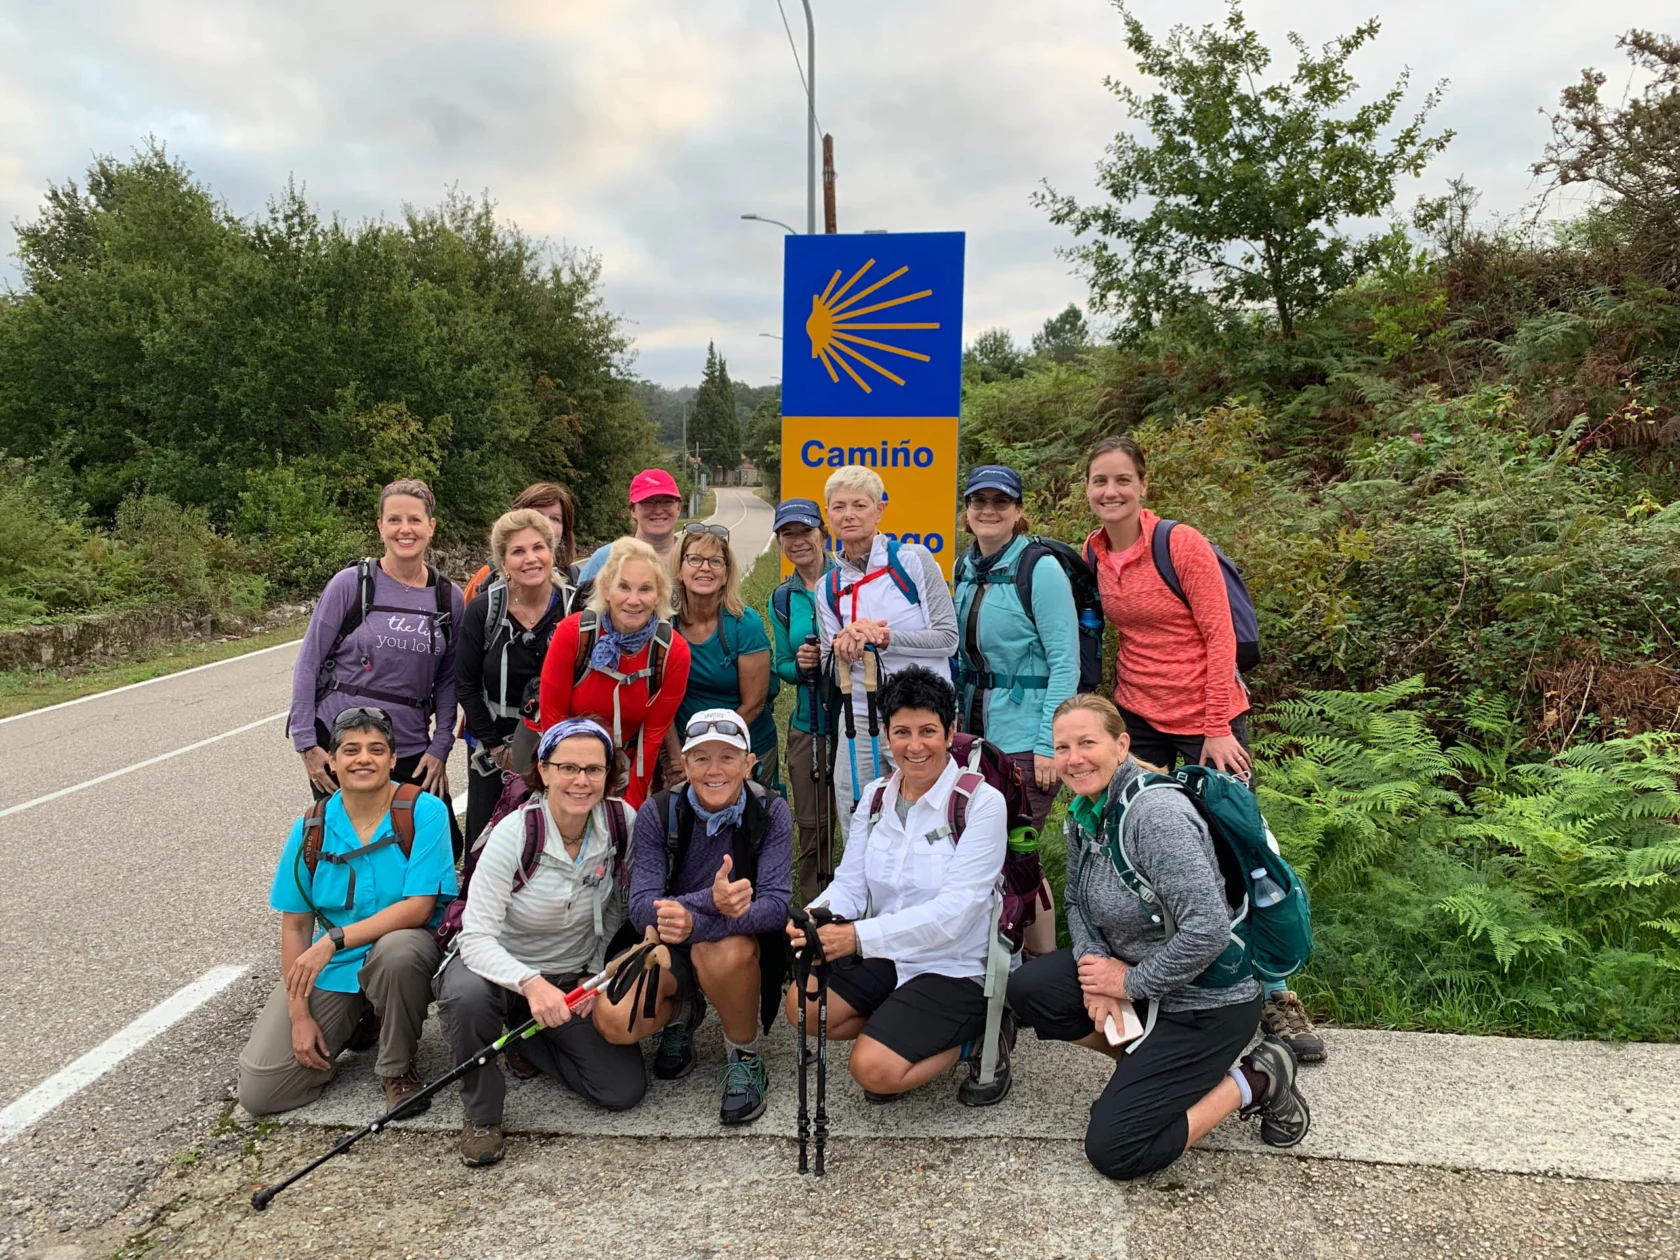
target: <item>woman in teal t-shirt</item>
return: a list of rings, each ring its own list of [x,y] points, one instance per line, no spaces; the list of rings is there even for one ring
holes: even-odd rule
[[[730,547],[727,527],[693,522],[686,527],[673,554],[673,622],[690,647],[691,662],[687,689],[666,739],[666,785],[683,780],[679,733],[695,713],[708,708],[734,709],[747,722],[756,763],[752,776],[766,787],[777,788],[777,732],[770,704],[778,690],[771,666],[770,643],[760,613],[742,604],[739,567]]]

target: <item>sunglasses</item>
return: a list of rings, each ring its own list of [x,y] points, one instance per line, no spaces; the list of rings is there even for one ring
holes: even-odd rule
[[[684,526],[684,533],[697,535],[704,534],[717,537],[727,542],[730,538],[730,532],[728,528],[720,525],[697,522],[690,522]]]
[[[333,734],[337,735],[353,730],[371,727],[380,730],[389,738],[393,729],[392,720],[388,713],[382,709],[374,706],[356,706],[342,711],[334,718],[330,729]]]
[[[732,720],[722,719],[692,721],[685,729],[685,738],[690,740],[712,734],[729,737],[746,738],[746,731],[740,724]]]

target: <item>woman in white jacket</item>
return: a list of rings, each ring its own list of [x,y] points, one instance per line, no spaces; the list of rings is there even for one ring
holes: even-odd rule
[[[518,1061],[559,1081],[584,1099],[610,1110],[626,1110],[640,1101],[647,1085],[638,1047],[610,1045],[587,1017],[588,1003],[568,1011],[563,995],[602,966],[609,943],[626,919],[629,848],[636,812],[622,799],[605,795],[616,758],[609,732],[589,718],[570,718],[549,727],[538,744],[536,770],[544,790],[491,829],[473,869],[456,948],[433,981],[444,1034],[458,1065],[503,1032],[534,1016],[542,1031],[521,1043]],[[505,1081],[495,1060],[462,1078],[464,1123],[457,1147],[463,1163],[481,1167],[501,1160]]]
[[[949,682],[949,661],[957,652],[959,637],[954,604],[943,574],[931,553],[919,543],[900,543],[878,529],[886,508],[884,482],[875,471],[862,465],[839,468],[825,483],[825,504],[830,532],[839,544],[838,564],[824,579],[816,599],[818,628],[824,662],[851,703],[844,731],[844,753],[837,758],[836,801],[843,809],[852,810],[859,800],[858,784],[890,773],[894,764],[887,741],[880,738],[879,687],[890,673],[917,664]]]
[[[1009,1089],[1009,1055],[1015,1028],[1006,1013],[995,1083],[982,1089],[977,1081],[987,1008],[984,987],[992,897],[1006,851],[1006,806],[1001,794],[975,776],[964,775],[949,754],[955,727],[955,694],[948,681],[914,665],[893,675],[881,692],[880,705],[898,769],[867,785],[852,819],[845,855],[819,906],[826,906],[836,920],[817,929],[829,967],[828,1038],[854,1041],[849,1069],[871,1102],[887,1102],[934,1079],[961,1060],[971,1066],[958,1098],[971,1106],[1001,1102]],[[785,1012],[790,1023],[798,1023],[798,986],[788,989]],[[804,935],[790,923],[788,933],[795,949],[804,948]],[[954,816],[952,805],[956,792],[967,796]],[[807,1025],[817,1024],[813,1002]]]

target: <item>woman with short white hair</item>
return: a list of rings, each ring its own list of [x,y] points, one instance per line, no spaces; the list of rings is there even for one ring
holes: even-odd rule
[[[953,601],[938,563],[924,545],[900,542],[879,529],[886,508],[884,483],[878,473],[867,467],[850,465],[833,472],[825,486],[825,507],[831,534],[841,544],[836,566],[823,582],[816,604],[823,659],[850,700],[843,755],[836,759],[836,799],[849,816],[860,796],[861,784],[890,774],[895,766],[881,731],[876,695],[887,674],[915,663],[950,681],[949,660],[957,651],[959,636]]]

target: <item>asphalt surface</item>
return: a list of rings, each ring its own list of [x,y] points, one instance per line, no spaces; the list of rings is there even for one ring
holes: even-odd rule
[[[701,1072],[624,1118],[579,1117],[541,1081],[513,1091],[508,1162],[472,1173],[453,1161],[450,1097],[421,1126],[372,1138],[257,1216],[245,1204],[251,1190],[331,1143],[334,1125],[371,1117],[366,1064],[353,1057],[317,1112],[285,1126],[255,1125],[228,1103],[238,1049],[277,972],[277,922],[265,901],[279,839],[309,796],[282,728],[295,645],[0,724],[0,859],[10,874],[0,1046],[2,1108],[216,966],[246,968],[224,991],[0,1147],[0,1254],[70,1260],[117,1255],[247,1256],[564,1255],[609,1248],[627,1256],[803,1255],[1288,1256],[1679,1256],[1674,1047],[1583,1047],[1333,1032],[1331,1062],[1303,1081],[1315,1104],[1315,1134],[1295,1159],[1253,1150],[1247,1127],[1234,1126],[1160,1176],[1126,1189],[1103,1182],[1084,1165],[1076,1132],[1100,1065],[1024,1044],[1017,1096],[989,1115],[955,1108],[944,1083],[894,1108],[864,1109],[837,1061],[829,1176],[820,1182],[793,1174],[788,1047],[777,1042],[771,1116],[723,1144],[714,1125],[716,1048],[705,1042]],[[730,526],[744,562],[769,544],[770,509],[754,495],[720,488],[716,521]],[[428,1026],[426,1070],[440,1050]]]

